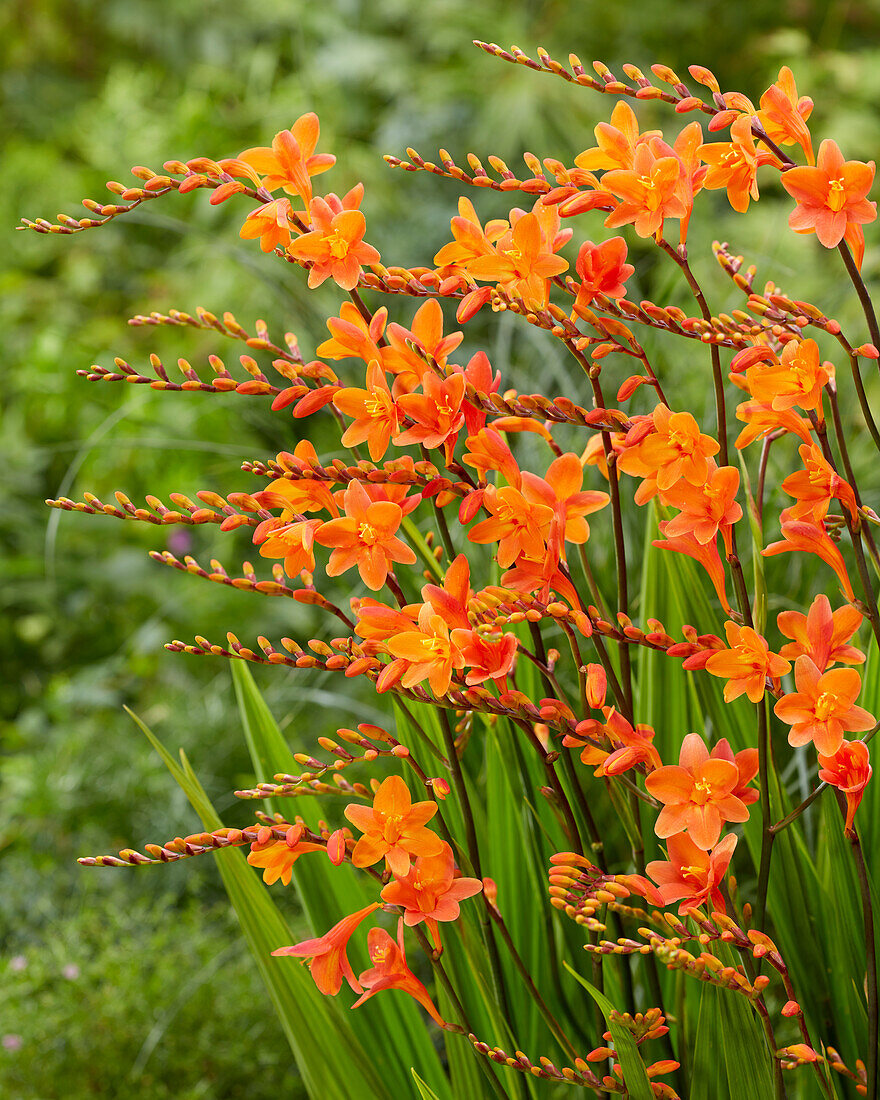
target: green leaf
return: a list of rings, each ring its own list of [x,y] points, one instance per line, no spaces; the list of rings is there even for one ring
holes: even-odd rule
[[[632,1100],[652,1100],[653,1094],[648,1076],[634,1038],[627,1028],[617,1022],[614,1016],[615,1010],[613,1004],[570,966],[567,961],[563,960],[563,965],[587,991],[599,1007],[607,1023],[620,1063],[626,1087]]]
[[[270,956],[273,949],[290,944],[295,939],[268,891],[238,849],[230,848],[216,853],[217,865],[245,937],[277,1013],[307,1089],[313,1100],[352,1100],[351,1084],[355,1081],[362,1095],[391,1100],[391,1094],[337,1005],[318,991],[307,971],[293,958]],[[182,751],[179,765],[151,730],[135,715],[129,711],[190,801],[208,831],[222,827],[222,822]]]
[[[414,1064],[445,1085],[447,1081],[438,1055],[417,1005],[407,997],[391,996],[372,1000],[369,1012],[359,1010],[349,1025],[366,1049],[371,1049],[377,1034],[388,1038],[388,1051],[383,1062],[383,1074],[388,1089],[395,1095],[413,1095],[408,1070]],[[292,875],[302,906],[316,935],[322,934],[345,914],[376,900],[376,888],[367,877],[347,864],[335,868],[325,859],[317,857],[298,861]],[[275,773],[297,771],[296,762],[245,662],[233,661],[231,667],[239,707],[253,766],[259,781],[270,780]],[[297,808],[310,827],[316,828],[321,819],[331,820],[340,816],[340,806],[309,796]],[[269,800],[271,811],[285,809],[290,799]],[[354,943],[349,952],[354,969],[358,970],[357,956],[362,949]],[[440,1100],[451,1100],[451,1093],[444,1091]]]
[[[689,1100],[712,1100],[724,1096],[735,1097],[739,1100],[772,1100],[775,1094],[772,1061],[765,1034],[752,1007],[742,993],[717,988],[706,982],[701,991],[698,1027],[692,1055],[692,1089]],[[726,944],[716,943],[712,952],[726,965],[736,965],[738,958]]]
[[[411,1073],[417,1087],[422,1100],[439,1100],[437,1094],[423,1081],[414,1068],[412,1068]]]

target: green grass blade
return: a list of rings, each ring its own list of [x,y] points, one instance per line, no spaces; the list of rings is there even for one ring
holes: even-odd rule
[[[614,1048],[618,1055],[626,1087],[631,1100],[652,1100],[653,1094],[646,1070],[634,1038],[627,1028],[616,1021],[614,1005],[570,966],[566,960],[563,965],[587,991],[599,1007],[611,1032]]]
[[[270,895],[237,848],[216,853],[217,864],[226,889],[310,1095],[315,1100],[354,1100],[358,1097],[392,1097],[338,1006],[318,991],[307,971],[294,958],[271,958],[273,949],[293,942],[294,937]],[[150,729],[135,714],[131,714],[199,815],[205,829],[213,830],[223,824],[183,753],[179,765]]]
[[[420,1008],[408,998],[397,995],[377,998],[356,1014],[350,1026],[366,1049],[372,1049],[377,1035],[394,1036],[394,1043],[383,1044],[382,1073],[391,1092],[400,1096],[414,1095],[409,1067],[416,1065],[433,1079],[446,1085],[447,1080]],[[315,934],[322,934],[343,916],[376,900],[377,888],[367,877],[347,864],[336,868],[320,857],[299,860],[293,869],[293,877],[299,897]],[[278,772],[297,772],[298,766],[245,661],[233,661],[231,668],[243,726],[254,769],[259,781],[269,780]],[[316,827],[320,819],[341,819],[341,806],[309,796],[296,807],[310,827]],[[349,954],[356,972],[367,965],[366,952],[354,943]],[[289,812],[290,799],[269,800],[271,811]],[[440,1100],[451,1100],[451,1093],[443,1091]]]
[[[438,1096],[422,1079],[417,1073],[415,1069],[411,1069],[411,1073],[422,1100],[439,1100]]]

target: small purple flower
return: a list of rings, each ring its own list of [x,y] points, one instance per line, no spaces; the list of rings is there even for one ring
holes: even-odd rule
[[[23,1044],[23,1040],[20,1035],[11,1033],[3,1036],[0,1044],[5,1050],[13,1052],[20,1050]]]
[[[75,964],[68,964],[63,967],[62,972],[63,977],[68,980],[76,980],[80,975],[80,968]]]
[[[15,955],[9,961],[9,969],[13,972],[21,972],[27,967],[27,958],[23,955]]]

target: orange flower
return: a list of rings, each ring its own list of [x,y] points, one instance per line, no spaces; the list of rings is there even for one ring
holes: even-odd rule
[[[357,867],[371,866],[384,856],[388,867],[395,876],[402,877],[408,874],[412,855],[421,856],[439,855],[443,849],[445,842],[425,826],[438,810],[435,801],[425,801],[413,804],[406,784],[400,776],[392,775],[381,783],[376,791],[372,807],[350,803],[344,810],[345,817],[363,833],[352,851],[352,863]]]
[[[451,218],[451,227],[455,240],[444,246],[434,257],[434,264],[440,268],[461,266],[466,268],[470,261],[481,256],[490,256],[494,254],[493,243],[501,238],[509,229],[509,224],[506,220],[500,219],[488,221],[484,230],[477,216],[473,205],[470,200],[463,196],[458,201],[459,216]]]
[[[490,252],[474,258],[467,263],[467,271],[478,280],[495,282],[508,293],[522,298],[528,307],[542,308],[547,304],[548,287],[546,280],[567,270],[569,262],[553,253],[560,245],[559,234],[544,232],[539,215],[534,212],[518,214],[511,210],[511,228],[499,239]],[[554,215],[558,222],[559,215],[555,207],[542,207],[543,221]]]
[[[757,703],[763,699],[766,679],[776,680],[791,670],[790,662],[769,650],[768,642],[752,628],[747,626],[740,627],[728,620],[724,625],[729,648],[714,652],[706,661],[705,668],[711,674],[729,680],[724,689],[724,699],[726,703],[745,693],[752,702]]]
[[[659,523],[659,532],[665,538],[652,541],[652,545],[672,551],[682,553],[694,559],[706,570],[724,609],[728,612],[732,609],[726,594],[724,567],[717,549],[717,537],[705,543],[699,542],[691,531],[677,536],[670,536],[668,532],[669,521]]]
[[[809,97],[798,97],[793,74],[787,66],[783,66],[780,70],[777,80],[760,98],[760,108],[756,116],[768,137],[777,145],[799,144],[804,151],[810,164],[815,163],[811,138],[806,122],[812,112],[813,102]]]
[[[367,225],[362,211],[345,204],[352,192],[342,200],[329,201],[333,196],[313,198],[309,205],[310,222],[316,228],[290,243],[287,250],[291,257],[309,264],[308,287],[315,288],[331,277],[342,289],[351,290],[357,285],[363,264],[373,264],[379,262],[380,254],[376,249],[362,241]]]
[[[865,198],[873,183],[875,162],[845,161],[835,141],[826,138],[820,145],[817,166],[799,166],[784,172],[781,178],[783,186],[798,204],[789,218],[789,226],[799,233],[816,233],[819,241],[825,248],[834,248],[845,238],[857,255],[863,247],[863,232],[860,225],[876,220],[876,203]]]
[[[427,679],[434,694],[439,697],[445,694],[449,687],[453,670],[463,667],[464,661],[458,647],[451,638],[448,624],[441,615],[437,613],[430,603],[425,603],[420,610],[416,629],[396,634],[389,639],[387,649],[396,658],[395,665],[402,661],[405,669],[399,680],[404,687],[411,687]]]
[[[679,765],[662,766],[648,775],[645,782],[647,790],[664,804],[655,826],[655,835],[665,838],[687,830],[692,841],[701,849],[708,851],[717,844],[724,821],[742,822],[748,820],[748,809],[733,793],[739,784],[739,772],[735,764],[722,758],[712,758],[702,738],[696,732],[686,736],[681,747]]]
[[[384,458],[392,437],[398,430],[398,410],[386,381],[384,371],[377,360],[372,360],[368,365],[366,379],[366,389],[350,388],[339,389],[332,401],[343,414],[354,418],[354,422],[347,428],[341,439],[342,446],[351,447],[367,440],[370,457],[374,462]]]
[[[368,950],[373,967],[360,974],[359,981],[367,990],[351,1007],[356,1008],[378,992],[389,989],[400,989],[414,997],[431,1016],[440,1027],[447,1027],[432,1002],[424,986],[408,968],[403,945],[403,926],[401,921],[397,944],[383,928],[372,928],[368,935]]]
[[[468,436],[465,442],[466,450],[462,461],[476,470],[480,481],[487,481],[486,475],[489,470],[500,472],[508,483],[517,489],[521,489],[522,482],[521,471],[507,443],[497,431],[490,427],[485,427],[475,434]]]
[[[388,314],[386,307],[379,308],[373,315],[368,324],[352,302],[344,302],[340,307],[340,317],[328,318],[326,325],[332,337],[320,344],[316,350],[318,356],[335,360],[351,357],[361,358],[367,364],[373,360],[383,361],[384,348],[380,348]]]
[[[667,848],[669,861],[653,861],[647,865],[646,872],[657,884],[664,906],[680,900],[679,912],[708,903],[713,910],[725,913],[725,903],[719,887],[726,872],[737,842],[735,834],[729,834],[710,852],[702,851],[686,834],[682,833],[669,838]]]
[[[312,574],[315,570],[314,543],[315,533],[321,526],[323,521],[319,519],[301,520],[290,523],[282,519],[275,519],[262,522],[255,530],[253,538],[255,544],[260,544],[260,556],[267,558],[283,558],[283,569],[288,578],[297,578],[303,570]]]
[[[681,245],[685,245],[695,197],[705,185],[707,168],[701,164],[699,152],[703,144],[703,135],[701,125],[695,121],[686,126],[677,136],[673,144],[673,152],[678,156],[680,163],[679,177],[676,192],[683,204],[686,212],[680,220],[679,240]],[[666,145],[658,138],[653,138],[652,144]]]
[[[800,447],[799,452],[805,467],[804,471],[798,471],[786,478],[782,483],[783,490],[797,499],[798,503],[788,510],[793,519],[805,518],[820,523],[826,516],[832,499],[838,499],[848,510],[854,523],[858,522],[857,505],[854,492],[848,483],[842,479],[824,457],[819,447],[813,444]]]
[[[310,112],[297,119],[289,130],[281,131],[275,135],[271,147],[257,147],[248,149],[241,153],[238,159],[243,161],[264,177],[262,185],[269,192],[282,188],[289,194],[299,194],[307,204],[312,200],[311,177],[324,172],[336,163],[335,156],[328,154],[314,154],[320,131],[318,116]]]
[[[470,687],[484,682],[489,679],[495,680],[502,691],[506,690],[506,678],[510,673],[515,663],[518,643],[516,636],[509,633],[499,633],[488,636],[471,629],[457,628],[451,631],[451,641],[461,658],[464,667],[469,668],[464,681]]]
[[[757,439],[762,438],[780,429],[798,435],[804,442],[809,444],[811,440],[809,421],[789,410],[775,410],[771,403],[751,400],[738,405],[736,411],[736,417],[745,423],[746,427],[741,431],[735,442],[737,448],[742,449]]]
[[[387,500],[373,501],[360,483],[353,480],[346,489],[344,495],[345,518],[335,519],[323,524],[314,535],[320,545],[334,548],[326,568],[327,576],[338,576],[355,565],[364,583],[373,591],[381,589],[394,563],[413,564],[416,559],[414,551],[394,535],[403,519],[403,509],[397,504]]]
[[[269,886],[280,879],[283,885],[289,885],[291,881],[292,869],[299,857],[308,853],[325,850],[324,845],[301,841],[302,827],[292,826],[285,840],[276,840],[271,832],[262,843],[259,836],[252,844],[246,861],[251,865],[263,869],[263,881]]]
[[[861,679],[857,671],[850,668],[833,670],[822,673],[808,656],[799,656],[795,663],[796,692],[786,695],[775,704],[774,713],[784,722],[792,726],[788,736],[789,744],[798,747],[814,741],[818,752],[828,755],[835,753],[842,745],[844,732],[860,732],[872,728],[875,723],[874,715],[853,703],[861,691]]]
[[[451,459],[458,433],[464,424],[464,414],[462,408],[466,383],[464,376],[460,374],[453,374],[444,379],[429,371],[424,374],[422,381],[424,393],[403,394],[399,399],[398,406],[402,413],[412,421],[411,425],[394,438],[395,445],[401,446],[416,443],[430,449],[445,446],[447,461]]]
[[[710,436],[701,433],[694,417],[688,412],[673,413],[661,402],[652,413],[653,431],[638,444],[623,451],[618,459],[618,467],[624,471],[639,476],[646,476],[645,471],[656,477],[657,488],[665,492],[683,478],[695,487],[705,484],[709,476],[710,469],[708,460],[719,451],[719,443]]]
[[[757,775],[759,767],[759,757],[757,748],[747,748],[734,754],[726,738],[720,740],[713,748],[710,755],[714,759],[723,759],[735,764],[738,771],[738,783],[732,793],[745,805],[750,805],[760,798],[759,792],[754,788],[749,786],[750,781]]]
[[[596,294],[618,299],[627,296],[625,282],[635,271],[634,266],[626,263],[627,249],[625,240],[621,237],[614,237],[597,245],[587,240],[580,248],[576,262],[576,270],[581,280],[571,319],[578,315],[579,308],[587,308]]]
[[[666,525],[667,536],[676,536],[690,533],[702,544],[712,542],[720,529],[728,554],[731,550],[731,526],[742,517],[742,508],[735,500],[740,478],[739,472],[735,467],[725,466],[710,472],[705,483],[698,486],[682,480],[664,494],[662,501],[682,510]]]
[[[664,219],[669,218],[684,218],[689,210],[677,193],[681,165],[679,159],[668,145],[659,141],[650,145],[641,143],[636,147],[632,169],[617,169],[607,172],[602,179],[602,186],[621,199],[620,205],[605,219],[605,227],[616,228],[633,222],[636,232],[643,237],[662,237]]]
[[[502,486],[499,490],[489,485],[483,497],[483,503],[491,514],[490,518],[475,525],[468,533],[469,541],[480,544],[498,543],[497,559],[501,568],[509,568],[522,554],[536,561],[543,558],[550,527],[554,515],[553,510],[545,505],[529,502],[522,493],[510,486]]]
[[[637,118],[631,107],[624,101],[619,101],[612,111],[610,123],[601,122],[593,129],[598,145],[581,153],[575,159],[575,163],[578,167],[588,171],[611,169],[632,169],[637,146],[653,137],[662,137],[661,131],[655,130],[640,135]]]
[[[456,877],[452,849],[445,843],[443,849],[437,856],[422,856],[415,860],[406,876],[399,877],[383,888],[381,895],[384,902],[404,907],[403,921],[408,926],[414,926],[423,921],[427,924],[436,947],[441,950],[438,923],[457,920],[460,912],[459,902],[477,894],[483,889],[480,879]]]
[[[593,773],[597,776],[615,776],[623,773],[640,763],[646,765],[649,771],[661,766],[662,762],[658,752],[652,743],[656,732],[650,725],[640,723],[633,727],[631,723],[613,707],[603,707],[604,724],[589,719],[578,725],[577,729],[592,735],[606,735],[613,747],[610,753],[588,744],[581,753],[581,761],[588,765],[599,764]]]
[[[793,641],[780,649],[781,656],[794,660],[803,655],[809,657],[820,670],[824,671],[833,663],[860,664],[865,661],[865,654],[854,647],[846,644],[853,636],[861,624],[863,616],[856,608],[846,605],[833,612],[827,596],[821,594],[816,596],[807,615],[794,611],[780,612],[777,617],[777,626],[781,633]]]
[[[363,988],[355,977],[346,953],[348,941],[361,922],[369,915],[380,907],[380,903],[373,903],[344,918],[321,937],[307,940],[295,945],[279,948],[271,953],[275,956],[292,956],[309,960],[309,968],[318,989],[326,995],[335,996],[339,991],[344,977],[355,993],[363,993]]]
[[[407,344],[413,344],[434,361],[440,370],[445,369],[449,355],[457,348],[463,339],[463,332],[453,332],[443,336],[443,311],[435,298],[429,298],[419,307],[414,315],[409,329],[395,322],[389,324],[387,333],[388,347],[382,349],[383,365],[397,376],[394,387],[394,393],[410,392],[419,384],[427,368],[424,359]]]
[[[863,796],[864,790],[872,775],[872,768],[869,762],[868,746],[861,740],[851,742],[844,740],[836,752],[829,755],[819,753],[818,758],[820,766],[819,779],[835,787],[845,794],[847,801],[846,831],[852,830],[854,817]]]
[[[718,189],[726,186],[728,200],[733,209],[739,212],[747,212],[750,199],[758,200],[757,168],[761,161],[752,132],[752,119],[748,116],[741,116],[732,123],[730,130],[732,141],[704,144],[699,151],[700,157],[709,167],[703,184],[706,189]]]
[[[855,596],[840,549],[825,531],[824,524],[804,519],[796,519],[792,517],[789,510],[784,510],[780,516],[782,540],[770,544],[761,552],[763,556],[772,556],[791,551],[802,551],[815,554],[828,564],[837,574],[847,598],[853,602]]]
[[[815,409],[819,420],[823,420],[822,395],[824,386],[835,375],[834,366],[829,362],[820,362],[818,345],[813,339],[794,340],[786,344],[778,361],[757,364],[746,371],[746,379],[751,395],[759,401],[770,403],[775,411],[787,410],[797,406],[806,411]]]
[[[521,472],[522,495],[530,504],[545,505],[555,510],[562,540],[582,544],[589,540],[590,529],[585,516],[605,507],[611,499],[607,493],[600,491],[582,491],[583,468],[576,454],[567,451],[552,462],[544,478],[527,471]]]
[[[262,251],[269,252],[278,246],[285,248],[291,241],[291,225],[289,218],[291,207],[289,199],[280,198],[262,205],[250,213],[240,231],[240,238],[245,239],[259,238]]]

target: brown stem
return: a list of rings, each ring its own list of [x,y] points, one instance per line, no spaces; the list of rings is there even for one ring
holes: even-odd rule
[[[880,328],[870,295],[862,279],[853,257],[845,241],[841,240],[837,246],[860,301],[874,346],[880,350]],[[878,360],[878,368],[880,368],[880,360]]]

